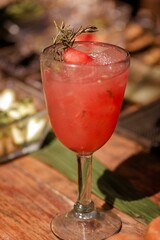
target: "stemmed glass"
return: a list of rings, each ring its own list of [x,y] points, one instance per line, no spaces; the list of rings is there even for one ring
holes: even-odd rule
[[[69,64],[63,61],[55,60],[54,54],[56,54],[52,45],[44,49],[41,55],[41,72],[45,98],[51,124],[55,134],[60,141],[68,148],[76,153],[78,174],[78,198],[72,209],[69,212],[59,215],[52,220],[51,227],[54,234],[61,239],[68,240],[100,240],[105,239],[119,231],[121,224],[121,220],[110,211],[103,211],[94,207],[94,203],[91,199],[92,169],[92,157],[93,153],[106,143],[111,136],[115,128],[122,104],[125,89],[128,77],[128,73],[130,58],[127,51],[117,46],[105,43],[91,42],[76,42],[72,46],[92,56],[94,60],[86,64]]]

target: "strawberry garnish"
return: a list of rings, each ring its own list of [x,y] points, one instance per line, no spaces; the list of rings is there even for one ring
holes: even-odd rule
[[[94,59],[92,57],[81,51],[74,48],[68,47],[69,48],[65,49],[63,56],[63,60],[67,63],[75,64],[82,63],[84,63],[82,64],[90,62]]]
[[[78,30],[71,29],[70,27],[66,27],[64,23],[62,22],[61,26],[58,26],[55,21],[55,25],[58,31],[58,32],[53,41],[54,56],[53,54],[54,59],[59,61],[63,61],[63,60],[68,63],[86,63],[92,61],[92,57],[88,56],[86,53],[82,52],[81,51],[74,48],[73,49],[73,45],[78,36],[85,33],[92,33],[97,31],[97,28],[94,26],[89,26],[85,28],[80,27]]]

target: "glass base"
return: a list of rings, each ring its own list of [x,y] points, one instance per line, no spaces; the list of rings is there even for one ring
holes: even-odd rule
[[[68,213],[61,215],[58,216],[53,219],[51,223],[51,229],[54,234],[60,239],[65,240],[102,240],[106,239],[119,231],[121,227],[121,221],[118,216],[117,216],[110,211],[102,211],[98,209],[96,209],[90,213],[84,214],[75,213],[74,210],[73,210]]]

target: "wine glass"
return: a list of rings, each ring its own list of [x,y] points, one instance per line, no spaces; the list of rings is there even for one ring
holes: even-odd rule
[[[61,239],[68,240],[100,240],[105,239],[110,236],[119,231],[121,227],[121,220],[110,211],[103,211],[94,207],[94,203],[91,199],[92,169],[92,157],[93,153],[105,144],[111,136],[115,128],[122,104],[125,89],[128,77],[128,73],[130,60],[129,53],[125,50],[117,46],[105,43],[93,42],[75,42],[73,47],[80,50],[93,57],[93,61],[84,64],[80,63],[74,64],[70,64],[63,61],[55,60],[55,49],[52,45],[44,49],[41,55],[41,72],[45,98],[51,124],[55,134],[60,141],[68,148],[76,153],[78,174],[78,198],[72,209],[69,212],[59,215],[52,220],[51,227],[54,234]]]

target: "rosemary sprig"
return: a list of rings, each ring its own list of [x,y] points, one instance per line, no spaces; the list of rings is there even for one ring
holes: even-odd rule
[[[90,32],[91,33],[96,32],[99,30],[94,26],[88,26],[84,28],[81,26],[77,29],[76,30],[70,27],[65,25],[63,21],[59,27],[55,21],[54,22],[55,26],[57,30],[57,34],[56,35],[53,39],[53,45],[55,52],[55,56],[53,57],[57,60],[62,61],[63,59],[63,52],[66,48],[71,47],[72,47],[75,41],[77,36],[81,35],[82,33],[86,33]],[[57,49],[57,46],[59,43],[60,45]]]

